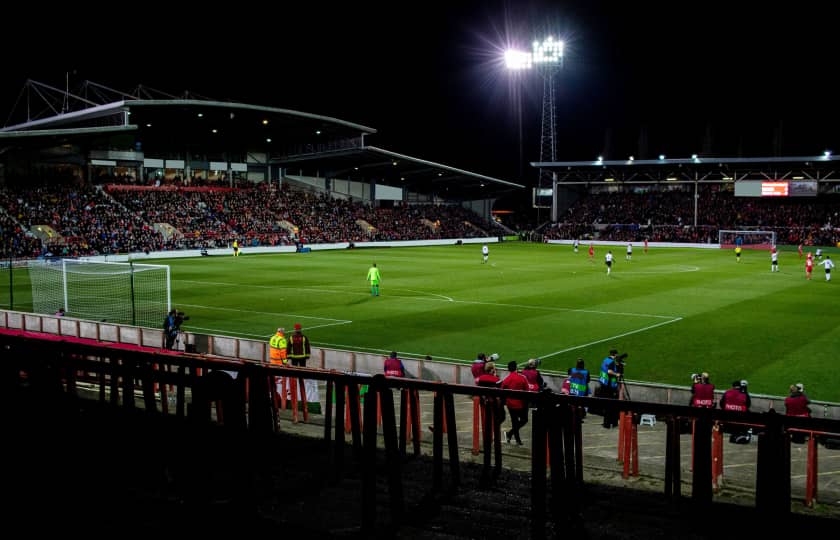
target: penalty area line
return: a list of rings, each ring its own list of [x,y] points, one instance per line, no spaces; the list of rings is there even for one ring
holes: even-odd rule
[[[540,358],[546,358],[579,349],[584,348],[597,344],[634,334],[639,333],[676,322],[681,321],[683,317],[679,317],[671,320],[659,323],[613,336],[581,345],[568,348],[540,356]]]

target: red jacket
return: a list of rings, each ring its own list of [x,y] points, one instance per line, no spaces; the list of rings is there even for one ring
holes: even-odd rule
[[[721,400],[721,405],[722,409],[726,410],[744,412],[748,411],[747,402],[747,396],[737,388],[728,389]]]
[[[810,411],[808,407],[809,401],[805,395],[800,393],[795,393],[785,399],[786,415],[793,416],[810,417]]]
[[[714,408],[715,405],[714,400],[714,385],[698,383],[693,385],[693,393],[691,405],[695,407],[699,407]]]
[[[509,390],[529,391],[528,380],[523,375],[517,372],[511,372],[501,383],[501,388]],[[508,397],[506,400],[506,404],[509,408],[518,410],[526,407],[525,401],[521,399]]]
[[[384,363],[384,372],[385,376],[392,377],[404,377],[405,375],[403,365],[401,360],[397,358],[387,358]]]

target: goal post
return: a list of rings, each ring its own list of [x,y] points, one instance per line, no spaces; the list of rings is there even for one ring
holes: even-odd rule
[[[69,317],[157,328],[171,307],[170,268],[166,265],[159,265],[107,262],[96,262],[73,259],[42,260],[29,262],[33,312],[44,314],[53,314],[61,307]]]
[[[722,249],[731,249],[739,246],[745,249],[769,249],[776,244],[776,235],[775,231],[748,230],[719,230],[719,244]]]

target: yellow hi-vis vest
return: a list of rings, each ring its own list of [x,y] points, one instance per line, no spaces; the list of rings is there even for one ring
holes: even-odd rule
[[[284,334],[277,332],[270,340],[270,363],[275,364],[283,364],[287,363],[287,341]]]

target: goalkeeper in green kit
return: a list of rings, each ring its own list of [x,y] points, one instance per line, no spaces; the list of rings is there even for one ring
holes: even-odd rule
[[[371,292],[372,296],[379,296],[379,283],[381,279],[380,272],[375,263],[374,262],[372,266],[368,271],[367,275],[367,279],[370,283],[371,287]]]

